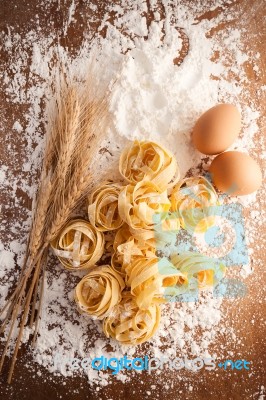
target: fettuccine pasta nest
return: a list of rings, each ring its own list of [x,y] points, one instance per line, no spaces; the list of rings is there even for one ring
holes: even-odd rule
[[[176,285],[180,278],[185,278],[182,272],[174,268],[169,268],[169,262],[163,262],[166,260],[160,260],[154,256],[152,257],[142,257],[132,262],[125,268],[126,272],[126,284],[131,290],[131,294],[136,297],[136,303],[140,309],[146,309],[154,302],[158,302],[160,303],[166,301],[163,297],[164,291],[164,287]]]
[[[118,230],[114,240],[113,248],[114,252],[113,256],[117,263],[119,263],[121,267],[121,272],[124,274],[126,266],[134,260],[144,256],[147,257],[151,257],[155,256],[156,250],[156,242],[154,237],[149,237],[145,240],[146,239],[137,238],[133,236],[128,226],[124,225],[123,227]]]
[[[119,212],[122,219],[134,230],[153,230],[155,222],[155,214],[157,213],[161,214],[166,213],[169,211],[171,205],[167,195],[167,191],[161,191],[154,183],[147,181],[142,181],[134,185],[128,185],[120,193],[118,201]]]
[[[55,254],[66,269],[73,270],[77,270],[86,269],[94,266],[99,261],[103,254],[104,250],[104,244],[105,242],[103,233],[99,231],[87,221],[80,219],[70,221],[64,228],[63,228],[58,237],[50,244]]]
[[[171,255],[171,261],[175,268],[176,268],[186,277],[186,281],[185,286],[188,291],[200,289],[206,289],[215,286],[225,275],[226,269],[225,265],[221,262],[215,259],[205,256],[202,254],[188,251],[178,255]]]
[[[179,177],[179,171],[177,163],[173,155],[167,150],[157,143],[146,141],[141,142],[136,141],[128,146],[121,154],[119,165],[119,170],[122,176],[131,184],[136,184],[142,181],[149,181],[154,183],[155,185],[163,190],[170,186],[170,183],[175,177],[176,181]]]
[[[123,221],[118,212],[118,196],[121,191],[122,187],[118,184],[107,182],[102,185],[96,190],[92,193],[89,199],[89,204],[88,211],[89,219],[92,225],[96,227],[100,231],[108,231],[115,230],[121,227],[123,223]]]
[[[124,345],[138,345],[150,339],[157,330],[159,326],[161,313],[159,305],[154,303],[149,306],[149,308],[142,310],[138,307],[134,299],[130,293],[125,292],[121,301],[112,311],[109,316],[104,319],[103,326],[103,330],[106,336],[115,339],[120,343]]]
[[[75,288],[75,298],[78,308],[81,313],[86,313],[95,318],[102,319],[110,313],[113,307],[121,301],[121,294],[125,286],[124,281],[116,272],[112,270],[110,266],[106,265],[97,268],[85,275]]]
[[[226,269],[221,262],[198,253],[185,251],[180,254],[170,254],[170,259],[158,257],[158,251],[163,249],[169,238],[176,240],[177,233],[183,229],[191,233],[204,233],[215,221],[214,213],[212,208],[220,204],[215,190],[209,181],[202,176],[183,179],[176,184],[175,178],[179,178],[179,170],[175,159],[172,154],[157,143],[134,141],[121,155],[118,169],[126,181],[124,185],[109,181],[105,182],[93,191],[88,199],[88,220],[78,219],[70,221],[51,244],[55,253],[65,268],[72,270],[91,269],[76,286],[74,296],[79,312],[103,322],[103,331],[108,338],[112,338],[125,345],[137,345],[149,340],[158,328],[160,320],[160,305],[169,301],[182,301],[180,296],[194,294],[200,289],[204,289],[214,286],[224,277]]]
[[[215,218],[212,207],[219,205],[218,196],[214,188],[206,178],[199,176],[201,177],[195,177],[183,179],[173,188],[170,199],[171,201],[171,211],[178,213],[181,227],[192,233],[200,232],[204,232],[215,223]]]

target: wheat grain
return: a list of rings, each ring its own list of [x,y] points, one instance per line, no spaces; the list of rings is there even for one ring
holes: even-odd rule
[[[19,333],[16,342],[7,382],[11,382],[12,376],[23,331],[28,316],[30,305],[33,299],[31,311],[30,326],[33,326],[36,305],[38,285],[42,268],[43,272],[39,305],[37,312],[33,342],[36,340],[44,287],[44,275],[47,259],[47,251],[49,244],[56,236],[71,216],[73,212],[98,178],[93,172],[92,166],[95,155],[99,149],[99,145],[104,135],[104,130],[107,120],[107,96],[97,101],[96,91],[92,83],[94,79],[89,79],[82,93],[80,93],[76,86],[63,83],[56,101],[56,116],[50,120],[49,134],[45,150],[39,188],[36,199],[32,225],[29,237],[26,257],[17,287],[7,302],[4,311],[9,306],[4,326],[11,317],[11,325],[2,357],[0,366],[2,367],[17,316],[21,308],[23,310]],[[30,283],[29,290],[25,298],[24,305],[20,305],[25,292],[25,287]]]

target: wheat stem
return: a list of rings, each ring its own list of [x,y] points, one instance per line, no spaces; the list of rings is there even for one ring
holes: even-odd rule
[[[40,260],[39,260],[36,267],[31,285],[28,292],[26,297],[26,301],[24,309],[22,316],[22,320],[20,326],[19,333],[16,341],[16,345],[13,354],[12,358],[11,365],[8,376],[8,383],[10,384],[11,382],[15,364],[17,357],[17,355],[21,340],[26,320],[28,313],[32,295],[35,284],[38,274],[41,262]]]
[[[47,263],[48,252],[47,251],[44,260],[42,269],[43,269],[41,285],[41,289],[40,293],[39,304],[37,312],[37,314],[35,322],[35,328],[33,337],[32,342],[33,345],[35,345],[37,337],[39,323],[42,309],[42,304],[43,300],[44,290],[45,274]]]
[[[34,320],[35,314],[36,304],[38,292],[39,282],[39,278],[41,270],[39,268],[37,277],[36,279],[34,291],[32,305],[30,320],[30,321],[29,325],[31,329],[32,328]]]
[[[21,303],[25,289],[26,283],[26,281],[25,281],[22,288],[21,292],[20,292],[18,300],[15,306],[12,311],[11,322],[10,329],[9,327],[9,332],[5,345],[3,352],[1,355],[0,369],[0,373],[1,372],[6,355],[9,344],[11,338],[15,323],[17,320],[18,315]],[[24,305],[26,301],[26,299],[25,298]]]
[[[63,84],[56,105],[57,117],[52,119],[50,126],[50,131],[45,150],[39,188],[36,199],[35,210],[24,264],[22,268],[18,285],[4,307],[1,312],[8,310],[4,323],[4,329],[11,316],[11,324],[1,363],[2,366],[18,314],[22,307],[21,321],[7,382],[11,381],[24,327],[28,317],[31,301],[32,303],[31,314],[29,323],[32,328],[35,320],[35,329],[33,339],[34,344],[36,341],[43,299],[45,272],[47,261],[49,243],[56,237],[64,225],[71,217],[72,213],[97,180],[97,174],[93,173],[92,168],[94,158],[104,134],[104,126],[107,114],[107,96],[96,102],[96,91],[92,90],[94,81],[90,79],[91,86],[87,85],[83,93],[79,93],[76,87]],[[29,282],[30,286],[22,306],[21,302],[25,293],[25,289]],[[38,307],[36,315],[36,307],[39,289],[40,291]],[[41,278],[41,285],[38,284]]]

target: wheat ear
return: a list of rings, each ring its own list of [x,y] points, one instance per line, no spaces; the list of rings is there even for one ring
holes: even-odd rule
[[[32,326],[35,318],[35,331],[32,342],[36,341],[39,320],[44,288],[44,275],[47,259],[47,251],[50,241],[54,239],[80,202],[97,179],[92,169],[94,156],[98,152],[100,144],[104,135],[104,128],[107,121],[107,103],[108,95],[98,100],[93,85],[94,79],[90,78],[81,95],[75,85],[63,85],[56,102],[56,115],[50,124],[49,133],[44,156],[39,188],[35,204],[35,211],[29,239],[26,257],[17,287],[8,300],[4,310],[8,309],[5,325],[11,317],[10,329],[1,361],[2,367],[16,320],[22,308],[22,315],[19,332],[16,342],[8,378],[9,384],[11,381],[24,327],[27,321],[31,302],[33,301],[31,312],[30,325]],[[36,319],[35,314],[39,279],[42,279],[41,290]],[[25,296],[25,288],[30,284],[27,294]]]

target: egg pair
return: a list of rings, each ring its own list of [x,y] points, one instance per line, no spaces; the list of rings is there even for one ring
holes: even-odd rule
[[[241,116],[238,110],[234,105],[228,104],[220,104],[205,112],[197,121],[193,130],[192,136],[192,140],[196,148],[202,153],[208,155],[218,155],[212,162],[209,169],[214,185],[222,192],[231,195],[247,195],[257,190],[260,186],[262,182],[262,174],[259,166],[248,154],[236,151],[232,151],[224,152],[238,137],[241,127]]]

